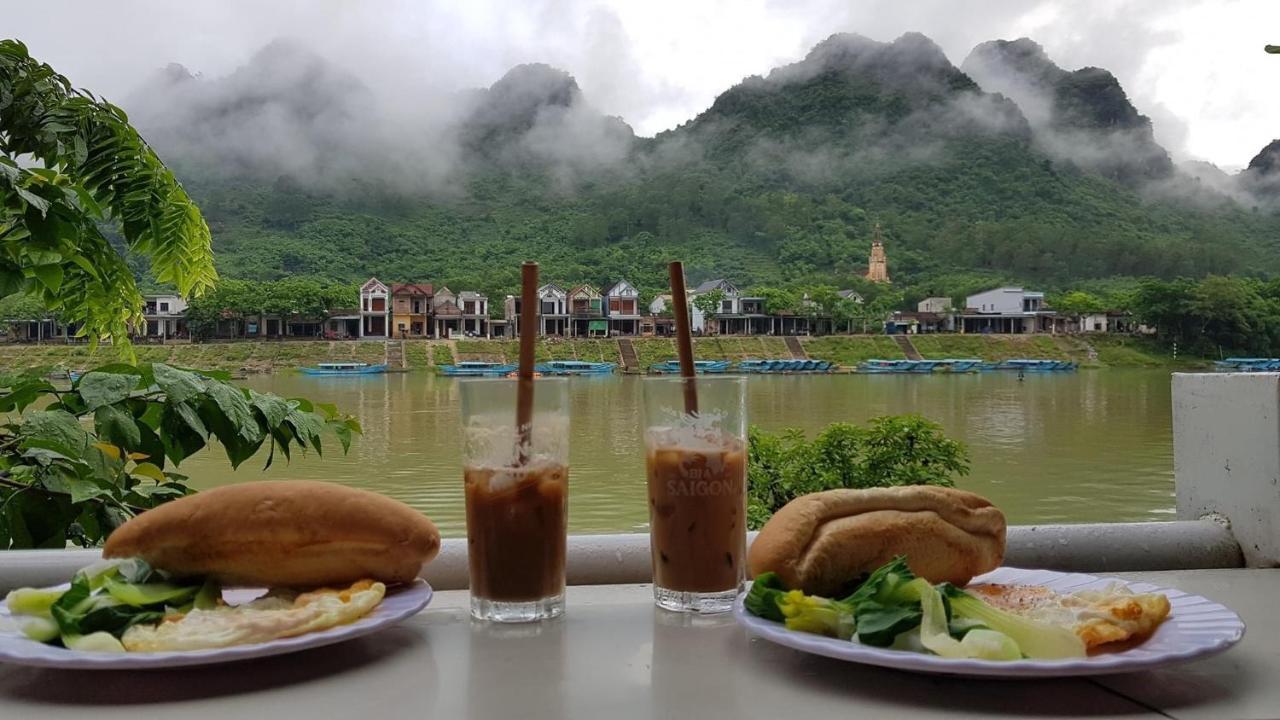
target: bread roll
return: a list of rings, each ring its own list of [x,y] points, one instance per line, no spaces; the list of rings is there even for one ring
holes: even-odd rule
[[[899,555],[905,555],[913,572],[933,583],[948,581],[963,586],[975,576],[997,568],[1004,557],[1006,526],[1004,515],[987,500],[973,493],[928,485],[858,490],[832,490],[799,497],[784,506],[766,523],[749,550],[748,561],[751,575],[774,571],[788,587],[803,589],[806,593],[833,596],[846,591],[853,582]]]
[[[389,583],[410,582],[439,551],[440,537],[435,525],[420,513],[399,502],[378,494],[328,483],[308,481],[261,481],[215,488],[159,506],[129,520],[111,534],[103,551],[104,558],[140,556],[157,568],[179,575],[213,575],[227,584],[274,587],[307,587],[348,584],[364,578]]]

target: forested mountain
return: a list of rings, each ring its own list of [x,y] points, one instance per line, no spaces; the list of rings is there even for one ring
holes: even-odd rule
[[[598,282],[624,276],[652,291],[665,283],[664,261],[683,257],[694,280],[724,275],[743,285],[827,284],[850,287],[865,268],[871,226],[881,223],[895,286],[916,293],[960,293],[996,282],[1021,281],[1053,288],[1104,284],[1116,278],[1280,272],[1280,219],[1258,196],[1273,191],[1256,181],[1246,194],[1228,195],[1174,167],[1113,76],[1099,69],[1062,71],[1030,40],[983,44],[958,68],[926,37],[911,32],[890,43],[837,34],[817,45],[803,60],[729,87],[704,113],[654,139],[637,138],[624,121],[598,113],[570,75],[545,65],[520,65],[488,89],[422,98],[407,90],[388,103],[371,87],[378,79],[356,77],[295,46],[274,42],[231,77],[208,79],[171,67],[125,106],[200,202],[214,234],[219,266],[225,276],[260,279],[302,274],[344,279],[422,280],[502,294],[516,288],[520,260],[538,258],[550,280]]]

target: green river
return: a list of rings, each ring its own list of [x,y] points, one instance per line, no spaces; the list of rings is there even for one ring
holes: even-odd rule
[[[972,459],[971,475],[958,479],[958,486],[990,497],[1015,524],[1173,519],[1170,375],[1167,370],[1090,370],[1066,374],[1029,375],[1021,382],[1011,373],[917,376],[906,375],[752,376],[748,384],[750,422],[770,431],[795,426],[812,433],[835,421],[859,422],[883,414],[919,413],[943,425],[950,436],[967,443]],[[459,395],[456,380],[420,373],[349,377],[310,377],[291,373],[251,378],[245,383],[259,390],[329,402],[358,417],[365,431],[344,457],[333,438],[323,459],[311,454],[261,472],[262,457],[250,460],[233,473],[220,449],[197,456],[180,467],[199,488],[257,479],[322,479],[374,490],[402,500],[428,514],[447,536],[464,532],[463,492],[459,447]],[[578,533],[640,531],[648,525],[640,435],[641,377],[573,378],[569,529]]]

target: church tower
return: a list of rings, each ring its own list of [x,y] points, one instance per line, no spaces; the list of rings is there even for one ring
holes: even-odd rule
[[[881,235],[880,224],[876,223],[873,230],[872,244],[868,264],[868,270],[865,276],[867,280],[877,283],[890,283],[887,267],[887,260]]]

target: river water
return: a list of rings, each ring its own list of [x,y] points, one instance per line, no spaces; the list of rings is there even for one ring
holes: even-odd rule
[[[967,444],[972,460],[971,475],[958,479],[957,486],[985,495],[1005,511],[1011,523],[1171,520],[1173,505],[1170,374],[1159,370],[1091,370],[1064,374],[1029,375],[1021,382],[1011,373],[928,375],[752,376],[748,384],[749,421],[769,431],[796,426],[812,434],[833,421],[859,422],[883,414],[919,413],[941,424],[950,436]],[[284,374],[254,377],[245,383],[261,391],[334,403],[358,417],[365,430],[345,457],[331,438],[323,458],[311,454],[261,472],[263,456],[251,460],[233,473],[220,449],[198,455],[180,466],[198,488],[257,479],[322,479],[374,490],[402,500],[428,514],[447,536],[461,535],[464,527],[462,474],[460,469],[458,380],[420,373],[342,378]],[[580,533],[637,531],[646,528],[647,517],[640,433],[641,377],[573,378],[569,530]]]

